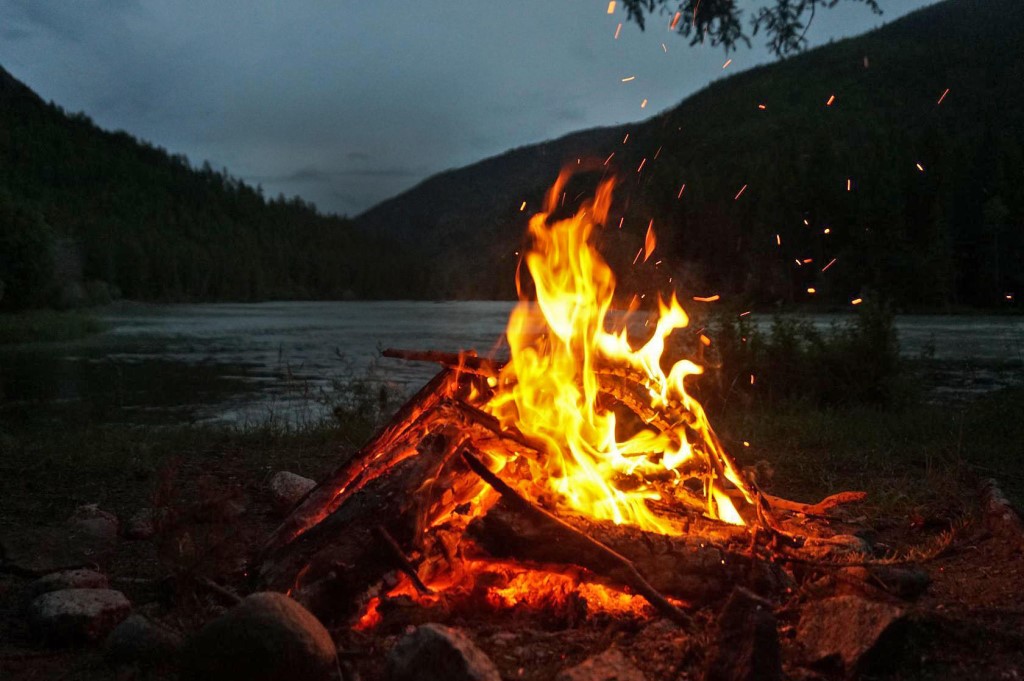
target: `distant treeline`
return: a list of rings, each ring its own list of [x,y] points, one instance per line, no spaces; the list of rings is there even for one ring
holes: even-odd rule
[[[112,133],[99,129],[83,114],[68,115],[56,105],[46,103],[0,68],[0,308],[13,309],[69,302],[60,282],[60,256],[77,259],[87,298],[98,299],[118,295],[141,300],[256,300],[272,298],[405,298],[426,291],[423,268],[417,259],[390,240],[364,235],[345,218],[324,215],[300,199],[266,199],[261,191],[205,164],[197,169],[182,155],[173,155],[122,132]]]

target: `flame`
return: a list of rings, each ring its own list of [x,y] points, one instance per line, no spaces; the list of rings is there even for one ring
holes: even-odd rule
[[[702,367],[684,358],[663,369],[666,341],[673,332],[688,326],[689,319],[674,295],[667,302],[659,299],[659,313],[652,337],[634,350],[625,329],[610,332],[607,322],[615,291],[615,275],[592,243],[596,228],[606,222],[612,203],[613,180],[605,180],[572,217],[551,222],[570,173],[564,170],[546,197],[546,210],[533,216],[528,227],[534,243],[523,259],[536,288],[536,302],[531,300],[518,280],[520,300],[510,317],[506,333],[512,358],[501,372],[493,397],[483,407],[508,427],[513,427],[543,446],[543,460],[528,461],[533,480],[547,486],[563,504],[582,514],[667,534],[680,533],[673,523],[652,513],[648,501],[672,501],[662,497],[692,477],[703,483],[708,515],[731,524],[745,524],[724,485],[726,480],[734,484],[748,503],[752,502],[738,472],[723,453],[700,404],[686,392],[686,378],[702,373]],[[658,429],[642,428],[628,435],[618,434],[616,414],[599,396],[603,383],[614,379],[616,368],[628,368],[644,378],[647,402],[659,419]],[[644,250],[648,258],[655,245],[654,230],[649,227]],[[672,485],[655,485],[652,480],[668,476]]]

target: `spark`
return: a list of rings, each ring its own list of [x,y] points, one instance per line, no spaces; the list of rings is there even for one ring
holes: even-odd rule
[[[924,172],[924,168],[921,163],[916,163],[915,165],[920,172]]]
[[[655,155],[654,155],[652,160],[657,160],[658,157],[663,147],[659,145],[659,147],[656,151]]]
[[[777,233],[775,236],[776,237],[776,241],[778,246],[781,246],[781,238],[780,234]]]
[[[626,133],[626,134],[622,142],[622,144],[626,144],[629,138],[629,133]]]
[[[645,108],[648,102],[648,99],[645,98],[641,103],[640,108]]]
[[[750,385],[754,385],[755,383],[755,376],[754,374],[750,374]]]
[[[829,98],[826,103],[826,106],[831,106],[835,101],[836,97],[833,93]]]
[[[612,152],[606,159],[603,164],[607,166],[616,153]]]
[[[807,293],[812,295],[816,293],[816,289],[812,287],[808,287],[807,289]]]
[[[762,103],[763,104],[758,104],[758,108],[761,110],[766,110],[766,105]]]
[[[803,263],[804,264],[809,264],[813,262],[813,258],[806,258],[802,261]]]
[[[802,266],[802,264],[800,260],[798,259],[794,259],[794,263],[795,262],[797,266]]]
[[[610,14],[609,15],[614,13],[616,8],[616,0],[610,0],[607,7],[607,14]]]
[[[681,186],[679,191],[677,195],[677,199],[681,199],[682,196],[685,189],[686,185],[684,182]]]
[[[945,90],[937,101],[937,105],[941,105],[943,101],[949,93],[950,92],[950,88],[946,88]]]
[[[640,256],[642,255],[644,250],[642,246],[638,251],[634,259],[632,264],[635,266],[639,260]]]
[[[641,162],[638,167],[637,169],[637,173],[640,173],[642,169],[646,163],[646,156]]]
[[[821,271],[824,272],[830,268],[837,260],[836,258],[833,258],[830,262],[823,267]]]
[[[621,21],[617,26],[614,36],[614,40],[619,38],[622,26],[622,25]]]
[[[851,301],[851,305],[858,305],[862,303],[864,299],[860,298],[856,298]]]
[[[848,178],[846,182],[846,189],[848,192],[852,191],[852,178]]]
[[[624,222],[624,216],[622,217],[620,217],[620,222],[618,228],[621,230],[623,226]]]
[[[750,445],[749,441],[743,441],[743,446],[745,447],[749,447]]]
[[[667,53],[668,52],[667,47],[665,44],[666,43],[661,43],[661,46],[663,50],[663,52]]]
[[[636,77],[637,76],[633,75],[631,76],[622,78],[620,81],[624,83],[633,81]]]
[[[526,207],[527,203],[524,199],[520,207],[520,212],[524,211]]]
[[[751,311],[749,310],[739,314],[738,316],[741,317],[747,316],[751,314]]]
[[[700,333],[699,339],[700,337],[700,342],[706,347],[710,346],[711,344],[711,339],[706,336],[707,335],[701,334]]]
[[[1010,293],[1006,294],[1005,295],[1005,299],[1010,302],[1013,302],[1014,298],[1014,294]]]
[[[723,70],[729,66],[732,62],[732,59],[730,58],[723,64],[722,68]]]
[[[694,296],[693,300],[697,302],[704,302],[706,303],[715,302],[721,299],[719,294],[715,294],[707,297]]]
[[[748,184],[744,184],[737,193],[734,197],[734,200],[738,200],[747,188]]]
[[[678,24],[681,17],[681,12],[677,11],[673,17],[669,25],[669,30],[674,30]]]
[[[804,225],[805,223],[805,226],[809,226],[809,222],[806,218],[804,219],[803,220]]]
[[[831,229],[830,228],[826,228],[823,230],[823,234],[828,235],[831,233]]]

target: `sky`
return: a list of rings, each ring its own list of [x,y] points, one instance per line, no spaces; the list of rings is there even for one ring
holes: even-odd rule
[[[205,161],[263,189],[268,196],[300,196],[325,211],[353,216],[438,172],[578,130],[642,120],[672,106],[712,81],[774,59],[755,37],[754,47],[727,54],[719,47],[690,47],[687,39],[668,31],[668,16],[652,18],[645,32],[626,20],[620,4],[609,16],[607,0],[518,0],[509,3],[466,0],[216,0],[209,2],[158,0],[0,0],[0,64],[47,100],[73,112],[82,111],[105,129],[123,130],[199,164]],[[862,33],[928,4],[933,0],[879,0],[885,13],[879,17],[852,0],[817,16],[808,34],[811,46]]]

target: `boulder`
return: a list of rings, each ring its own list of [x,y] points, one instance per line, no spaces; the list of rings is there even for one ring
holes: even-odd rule
[[[906,628],[906,612],[901,608],[890,604],[871,601],[854,595],[845,595],[811,602],[804,607],[797,630],[797,639],[804,649],[807,663],[818,667],[835,668],[847,674],[863,673],[875,667],[878,662],[890,658],[902,645]]]
[[[45,593],[35,598],[29,608],[29,623],[34,633],[51,644],[59,645],[83,642],[99,641],[131,612],[131,604],[121,592],[115,590],[83,588],[58,590]]]
[[[613,646],[601,653],[591,657],[574,667],[562,670],[556,678],[556,681],[646,681],[644,674],[617,648]]]
[[[418,627],[412,632],[401,638],[388,654],[385,678],[389,681],[500,681],[500,674],[491,659],[482,651],[461,631],[438,624],[430,623]]]
[[[273,505],[278,512],[285,513],[292,509],[308,492],[316,486],[316,482],[312,480],[287,471],[279,471],[270,478],[268,485]]]
[[[142,508],[131,517],[126,524],[124,530],[124,537],[129,540],[147,540],[155,536],[157,529],[157,513],[151,508]]]
[[[51,573],[40,578],[31,583],[28,588],[30,597],[34,598],[47,592],[72,589],[109,589],[109,582],[107,576],[97,571],[86,569],[72,569]]]
[[[105,643],[104,657],[113,664],[130,664],[156,667],[174,664],[182,647],[182,637],[177,633],[138,614],[131,614],[112,630]]]
[[[780,681],[782,677],[782,660],[776,620],[771,603],[743,588],[737,587],[732,592],[717,620],[713,633],[704,676],[705,681]]]
[[[331,678],[337,668],[335,644],[321,622],[294,600],[283,594],[272,592],[259,592],[249,596],[241,603],[208,624],[187,642],[183,651],[181,673],[182,679],[228,681],[289,681],[293,679],[308,681],[325,681]]]

